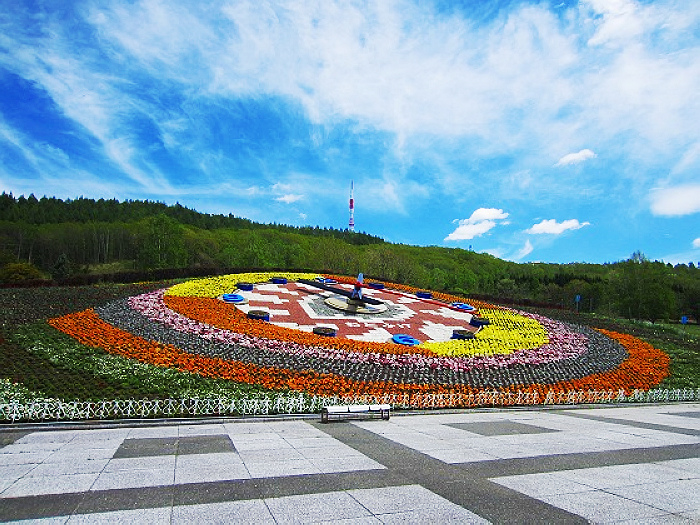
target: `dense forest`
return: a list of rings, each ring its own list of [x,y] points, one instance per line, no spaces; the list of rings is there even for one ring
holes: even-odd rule
[[[437,290],[522,304],[540,304],[652,321],[700,318],[700,269],[692,263],[675,265],[648,260],[639,251],[626,260],[601,265],[580,263],[562,264],[529,263],[519,264],[501,260],[489,255],[461,249],[390,244],[377,236],[345,230],[257,223],[231,215],[215,215],[200,213],[177,204],[169,206],[158,202],[79,199],[65,201],[55,198],[17,197],[3,192],[0,198],[0,284],[13,285],[51,279],[55,282],[70,282],[81,276],[100,274],[106,281],[123,271],[135,276],[155,270],[180,269],[179,275],[197,275],[249,269],[291,269],[354,274],[361,271],[372,277]]]

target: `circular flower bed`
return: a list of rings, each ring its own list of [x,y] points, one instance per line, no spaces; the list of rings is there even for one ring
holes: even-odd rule
[[[668,375],[668,356],[632,336],[580,327],[472,300],[468,302],[488,324],[476,329],[468,323],[475,313],[448,306],[464,298],[433,292],[430,297],[418,297],[412,287],[386,283],[366,288],[368,294],[387,302],[387,318],[352,316],[324,310],[321,304],[325,295],[297,284],[297,280],[318,278],[316,274],[242,274],[189,281],[164,290],[143,294],[49,321],[53,326],[85,344],[132,359],[187,372],[271,388],[296,390],[324,396],[401,395],[418,400],[424,393],[469,394],[488,389],[509,392],[556,392],[587,389],[649,389]],[[258,309],[261,302],[269,305],[269,321],[248,318],[243,306],[227,303],[219,298],[236,290],[238,283],[254,283],[253,290],[235,292],[244,295],[251,308]],[[295,305],[302,304],[312,319],[337,332],[332,338],[309,325],[294,322]],[[390,342],[396,333],[422,341],[416,346]],[[321,278],[351,285],[355,280],[346,277],[326,275]],[[471,330],[475,337],[451,339],[455,330]],[[364,323],[371,337],[351,332]],[[384,340],[375,339],[385,332],[390,336]]]

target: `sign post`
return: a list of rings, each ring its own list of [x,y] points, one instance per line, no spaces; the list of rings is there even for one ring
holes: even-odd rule
[[[578,294],[575,296],[576,310],[577,315],[579,312],[579,305],[581,300],[581,296],[582,295]]]

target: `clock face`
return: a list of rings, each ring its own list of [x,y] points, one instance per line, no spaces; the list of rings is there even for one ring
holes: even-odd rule
[[[331,305],[346,299],[334,293],[299,282],[290,282],[282,284],[264,283],[256,284],[252,291],[236,291],[248,301],[234,306],[247,313],[251,310],[264,310],[270,313],[270,323],[289,328],[310,332],[317,326],[331,327],[337,330],[337,336],[357,340],[375,342],[389,342],[396,334],[406,334],[422,342],[432,341],[439,342],[448,341],[452,336],[454,330],[467,330],[475,333],[477,329],[469,324],[473,314],[453,309],[444,304],[400,292],[363,288],[363,296],[380,300],[384,305],[376,307],[377,313],[361,313],[340,309]],[[353,286],[344,284],[333,284],[337,288],[352,290]],[[366,305],[366,310],[373,311],[373,305]]]

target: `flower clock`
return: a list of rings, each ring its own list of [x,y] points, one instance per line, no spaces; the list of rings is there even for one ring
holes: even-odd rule
[[[446,294],[429,292],[402,285],[339,276],[296,273],[249,273],[198,279],[51,320],[51,325],[85,344],[120,356],[182,371],[280,390],[299,391],[314,395],[354,398],[401,397],[403,405],[420,406],[425,394],[446,394],[444,406],[463,404],[464,396],[486,391],[556,393],[577,390],[648,390],[668,375],[669,359],[663,352],[640,340],[627,335],[571,325],[540,316]]]

